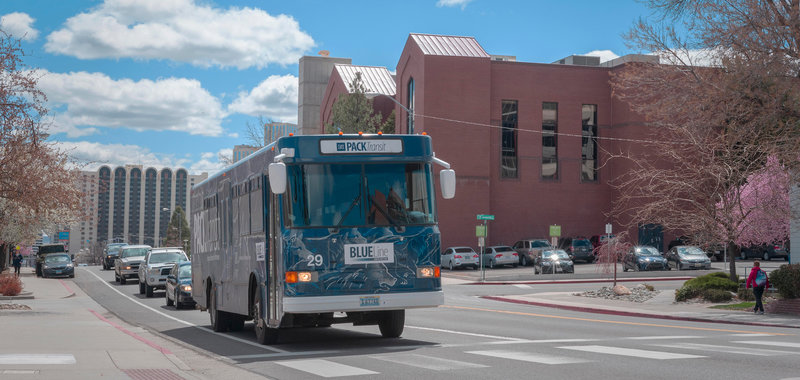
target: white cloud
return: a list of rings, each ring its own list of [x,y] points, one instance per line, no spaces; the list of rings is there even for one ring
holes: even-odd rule
[[[273,16],[260,9],[231,7],[226,10],[198,4],[193,0],[106,0],[103,4],[87,12],[69,18],[62,29],[56,31],[47,36],[46,50],[85,59],[110,58],[167,59],[206,67],[210,66],[235,67],[242,69],[255,66],[261,68],[273,63],[282,64],[295,64],[303,53],[314,46],[314,41],[309,35],[301,30],[297,21],[286,15]]]
[[[4,15],[0,17],[0,29],[14,37],[24,40],[35,40],[38,36],[39,32],[31,26],[35,20],[29,15],[25,13],[15,12]]]
[[[609,61],[614,59],[619,58],[619,56],[610,50],[595,50],[581,55],[590,56],[595,56],[600,57],[600,59],[601,63]]]
[[[296,123],[297,117],[298,85],[298,78],[292,75],[288,75],[280,76],[274,75],[269,77],[249,92],[241,92],[236,99],[228,106],[228,112],[233,113],[239,113],[254,116],[260,116],[277,121],[285,122]]]
[[[130,164],[137,164],[146,167],[153,167],[157,169],[168,168],[186,168],[190,174],[200,174],[207,171],[211,175],[222,169],[224,165],[217,160],[218,154],[223,153],[229,156],[233,153],[231,149],[222,149],[217,153],[206,152],[201,154],[201,159],[195,162],[188,158],[176,158],[173,154],[155,153],[144,147],[136,145],[114,144],[103,144],[84,141],[80,142],[56,142],[57,147],[67,152],[73,160],[83,165],[82,170],[93,171],[104,165],[115,167]]]
[[[472,0],[438,0],[437,4],[435,5],[438,7],[459,7],[463,10]]]
[[[154,81],[145,79],[138,81],[127,79],[115,80],[101,73],[92,73],[82,72],[63,74],[40,71],[44,74],[39,81],[39,86],[48,96],[48,102],[56,115],[50,133],[65,133],[74,138],[94,132],[90,127],[128,128],[140,131],[151,130],[160,131],[165,130],[180,131],[195,135],[218,136],[222,134],[221,120],[225,115],[220,102],[201,86],[198,80],[179,78],[167,78]]]

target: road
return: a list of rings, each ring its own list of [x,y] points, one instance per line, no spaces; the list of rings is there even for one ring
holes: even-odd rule
[[[166,305],[162,291],[152,299],[139,295],[137,282],[121,285],[114,283],[113,271],[103,271],[98,267],[82,267],[74,282],[104,307],[129,323],[143,327],[209,356],[209,360],[222,360],[266,377],[278,379],[317,379],[321,377],[473,379],[540,377],[551,379],[617,378],[621,379],[730,378],[790,379],[798,377],[797,365],[800,349],[797,329],[791,329],[675,321],[582,313],[481,299],[480,295],[506,295],[553,291],[578,291],[600,286],[598,284],[472,285],[454,279],[467,271],[445,272],[446,305],[439,308],[407,311],[405,331],[401,339],[382,339],[376,326],[335,325],[330,328],[282,330],[280,344],[272,347],[257,345],[250,322],[242,332],[219,334],[210,330],[208,314],[195,310],[177,310]],[[664,289],[678,287],[683,281],[659,281]],[[505,276],[531,268],[507,269]]]

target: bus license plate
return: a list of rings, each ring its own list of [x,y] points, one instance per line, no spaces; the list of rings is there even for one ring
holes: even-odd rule
[[[380,296],[363,296],[361,297],[360,298],[360,306],[362,307],[375,306],[380,306]]]

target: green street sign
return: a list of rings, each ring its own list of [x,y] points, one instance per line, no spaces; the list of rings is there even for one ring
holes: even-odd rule
[[[559,225],[550,225],[549,228],[549,235],[552,237],[560,237],[561,235],[561,226]]]
[[[477,220],[495,220],[495,216],[493,215],[478,214],[477,216]]]
[[[486,226],[482,225],[477,225],[476,228],[476,237],[486,237]]]

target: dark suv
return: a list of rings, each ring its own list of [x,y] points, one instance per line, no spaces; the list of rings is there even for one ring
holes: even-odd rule
[[[121,248],[128,245],[127,243],[111,243],[106,246],[103,255],[102,264],[103,270],[108,270],[114,267],[115,260],[118,258]]]
[[[590,263],[595,261],[593,246],[589,239],[584,237],[567,237],[559,239],[559,248],[565,250],[569,256],[574,261],[578,261],[578,260]]]
[[[52,253],[66,253],[65,245],[61,244],[45,244],[38,247],[35,266],[35,270],[36,276],[43,276],[42,268],[44,261],[45,256]]]

